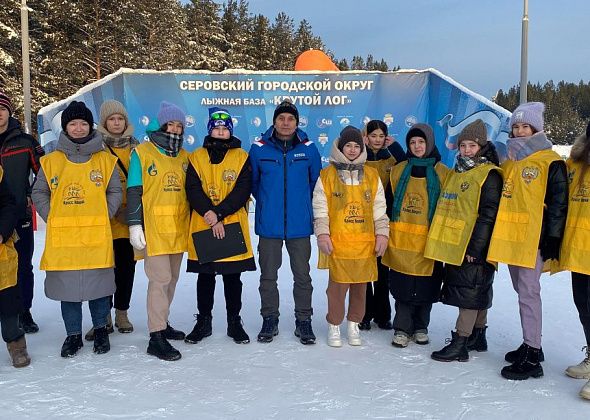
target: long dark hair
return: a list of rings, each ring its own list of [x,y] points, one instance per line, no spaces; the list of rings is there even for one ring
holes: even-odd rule
[[[367,136],[371,133],[377,129],[381,129],[386,137],[388,134],[388,130],[387,126],[383,121],[379,120],[372,120],[367,123],[366,128],[366,134]]]

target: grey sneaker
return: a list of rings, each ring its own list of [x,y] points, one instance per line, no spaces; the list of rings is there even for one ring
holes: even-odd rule
[[[396,347],[403,348],[407,347],[409,343],[410,339],[410,337],[405,332],[401,331],[395,331],[392,342],[391,344]]]

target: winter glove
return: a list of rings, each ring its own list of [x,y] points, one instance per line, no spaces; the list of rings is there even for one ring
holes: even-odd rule
[[[559,255],[561,239],[556,237],[546,236],[540,246],[540,251],[543,261],[548,261],[546,260],[552,259],[559,260]]]
[[[146,242],[143,230],[141,225],[130,225],[129,228],[130,238],[130,242],[133,247],[138,250],[143,250],[146,246]]]
[[[388,237],[383,235],[376,235],[375,246],[375,252],[377,257],[379,257],[383,256],[387,248],[388,242]]]
[[[323,253],[330,256],[333,251],[333,245],[331,240],[330,235],[326,234],[320,234],[317,239],[318,247],[322,253]]]

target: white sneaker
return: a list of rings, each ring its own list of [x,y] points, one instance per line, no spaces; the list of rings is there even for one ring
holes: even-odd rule
[[[583,387],[580,392],[579,394],[582,398],[590,400],[590,381],[588,381]]]
[[[362,344],[360,336],[359,323],[351,321],[348,321],[348,326],[347,330],[348,336],[348,341],[349,345],[355,346],[359,346]]]
[[[340,329],[338,325],[334,325],[329,323],[328,326],[328,338],[327,342],[329,346],[334,347],[341,347],[342,345],[342,341],[340,335]]]
[[[582,379],[590,379],[590,350],[587,346],[582,349],[586,351],[586,356],[584,360],[578,364],[570,366],[566,369],[565,374],[573,378]],[[588,391],[590,393],[590,385]]]
[[[393,336],[392,345],[396,347],[404,348],[408,346],[410,338],[407,334],[401,331],[396,331]]]
[[[414,334],[413,338],[416,343],[417,344],[421,345],[425,345],[429,343],[429,337],[427,333],[419,332],[418,332]]]

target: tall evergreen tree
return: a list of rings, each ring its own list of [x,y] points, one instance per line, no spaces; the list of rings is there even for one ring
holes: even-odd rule
[[[274,68],[278,70],[293,70],[296,56],[293,39],[294,35],[294,28],[293,19],[281,11],[277,16],[271,28],[271,38],[273,41],[273,59],[272,59]]]
[[[251,38],[252,39],[251,50],[249,54],[253,59],[256,70],[274,70],[273,59],[273,47],[270,32],[270,21],[264,16],[259,14],[253,18]]]
[[[248,3],[244,0],[229,0],[223,7],[223,11],[221,20],[223,29],[226,36],[230,43],[230,48],[226,55],[231,68],[242,68],[251,70],[255,70],[254,59],[248,54],[249,46],[252,42],[250,31],[250,27],[252,19],[248,11]]]
[[[229,65],[226,55],[231,46],[227,39],[219,18],[220,10],[220,6],[212,0],[192,0],[191,4],[186,7],[187,19],[187,29],[189,33],[189,41],[193,54],[188,57],[189,63],[189,68],[202,69],[214,71],[221,71],[228,67]]]
[[[311,26],[307,20],[303,19],[300,23],[295,33],[293,41],[294,46],[295,50],[295,56],[297,56],[301,53],[310,49],[324,50],[325,47],[321,39],[313,34]]]

